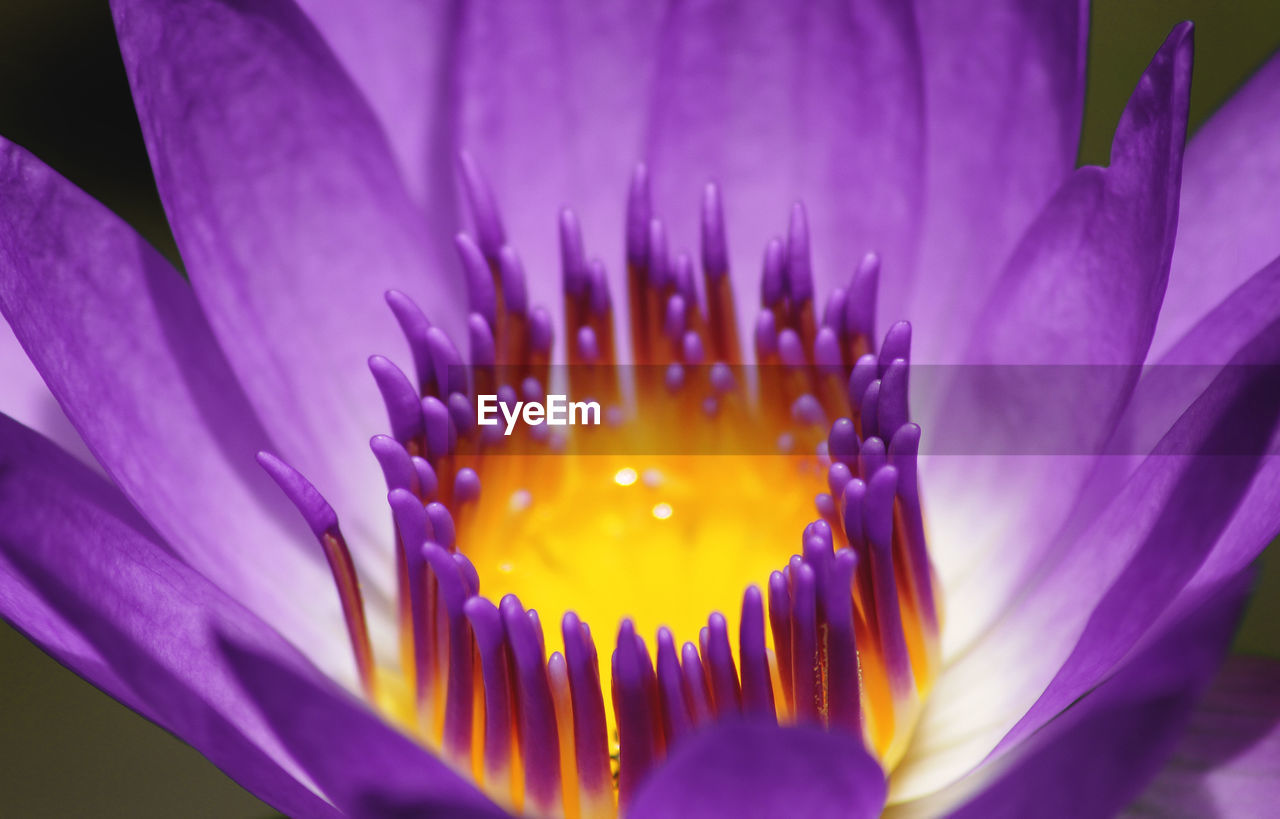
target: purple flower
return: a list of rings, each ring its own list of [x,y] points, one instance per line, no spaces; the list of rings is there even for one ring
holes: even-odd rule
[[[1280,528],[1277,434],[1280,318],[1280,61],[1272,59],[1184,148],[1192,27],[1177,26],[1140,79],[1117,128],[1109,168],[1074,168],[1083,83],[1084,11],[1075,4],[957,3],[469,3],[113,0],[115,23],[154,173],[190,282],[119,220],[16,145],[0,147],[0,307],[7,322],[0,427],[0,614],[60,662],[195,747],[245,787],[290,816],[613,814],[616,797],[630,816],[1102,815],[1124,809],[1257,815],[1273,802],[1280,678],[1273,663],[1230,661],[1215,679],[1251,581],[1251,562]],[[616,368],[579,370],[574,385],[616,407],[631,388],[639,410],[562,442],[532,427],[506,442],[475,425],[474,395],[491,391],[505,404],[544,398],[552,359],[586,365],[632,360],[662,369],[621,385]],[[1028,453],[997,446],[1028,426],[1053,444]],[[679,454],[710,438],[738,448],[735,461]],[[1087,389],[1042,378],[1062,365],[1087,373]],[[753,393],[729,366],[766,363]],[[966,365],[923,390],[930,364]],[[580,454],[597,433],[606,456]]]

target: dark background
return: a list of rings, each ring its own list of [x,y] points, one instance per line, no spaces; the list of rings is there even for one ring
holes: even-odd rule
[[[0,799],[7,816],[266,817],[273,812],[243,791],[191,749],[75,677],[0,622]],[[0,0],[0,134],[25,146],[124,217],[171,258],[177,259],[154,189],[105,0]],[[1105,162],[1114,125],[1142,70],[1173,24],[1187,18],[1198,23],[1190,124],[1195,128],[1280,45],[1280,5],[1271,0],[1102,0],[1094,3],[1089,50],[1089,79],[1080,160],[1092,163]],[[1236,650],[1280,656],[1280,558],[1264,560],[1263,578],[1237,639]]]

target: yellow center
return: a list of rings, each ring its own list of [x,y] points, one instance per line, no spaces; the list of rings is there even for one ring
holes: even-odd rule
[[[600,649],[601,677],[608,697],[608,667],[613,635],[621,619],[629,617],[649,640],[660,626],[668,626],[677,640],[696,642],[710,612],[721,611],[736,635],[743,589],[753,583],[762,586],[798,547],[803,527],[815,518],[813,497],[825,487],[823,467],[813,455],[541,455],[486,455],[483,459],[483,493],[459,520],[459,544],[479,570],[482,588],[492,595],[515,593],[527,607],[539,610],[548,653],[561,645],[560,616],[573,609],[592,629]]]

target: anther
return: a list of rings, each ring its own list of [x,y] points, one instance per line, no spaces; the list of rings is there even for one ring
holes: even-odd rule
[[[374,660],[358,578],[348,547],[340,531],[336,514],[312,484],[291,466],[270,453],[259,452],[256,459],[298,510],[321,544],[337,588],[355,658],[357,670],[366,697],[372,699],[375,694]]]
[[[424,433],[422,411],[418,393],[403,372],[384,356],[375,355],[368,358],[368,365],[383,399],[393,437],[412,452],[418,452]]]
[[[496,259],[498,251],[505,241],[505,233],[498,208],[486,179],[469,153],[463,150],[458,157],[460,174],[469,204],[479,245],[489,259]]]

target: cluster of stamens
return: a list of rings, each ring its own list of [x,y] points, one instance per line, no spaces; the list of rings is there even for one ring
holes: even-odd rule
[[[877,350],[873,337],[879,258],[869,254],[857,267],[847,288],[834,289],[817,319],[805,211],[795,205],[787,234],[766,244],[752,369],[743,366],[719,190],[708,184],[702,208],[701,294],[690,255],[669,255],[664,225],[653,217],[646,170],[634,174],[627,204],[627,323],[633,367],[620,366],[614,312],[604,264],[587,258],[577,217],[566,209],[559,220],[568,369],[552,371],[553,324],[549,311],[529,305],[522,263],[507,241],[491,191],[465,154],[460,165],[476,231],[456,238],[469,299],[467,359],[404,293],[385,296],[412,352],[414,379],[381,355],[369,363],[387,409],[391,432],[370,442],[385,477],[397,541],[399,668],[376,662],[356,569],[333,511],[309,482],[281,460],[263,452],[258,458],[308,520],[333,570],[365,698],[510,809],[534,815],[611,816],[625,810],[644,778],[678,744],[711,722],[740,716],[819,725],[857,735],[890,769],[901,756],[938,667],[939,612],[926,544],[916,472],[921,430],[908,417],[909,324],[892,325]],[[800,534],[801,552],[785,560],[787,546],[770,540],[761,552],[774,570],[745,588],[735,622],[716,611],[682,645],[664,624],[651,651],[630,615],[622,617],[611,654],[602,655],[584,618],[568,610],[558,628],[562,649],[550,652],[538,612],[508,593],[496,604],[480,593],[481,579],[508,592],[526,576],[527,600],[545,588],[547,573],[565,575],[560,546],[571,564],[610,546],[583,535],[548,536],[538,513],[575,503],[597,472],[658,521],[718,514],[706,483],[727,470],[769,480],[780,528]],[[493,394],[504,404],[540,399],[562,373],[566,390],[604,405],[606,422],[597,427],[522,427],[512,435],[477,423],[476,395]],[[693,481],[686,506],[661,501],[663,471]],[[630,517],[611,521],[625,550],[642,548]],[[662,579],[651,597],[679,594]],[[627,553],[622,571],[647,558]],[[534,541],[543,555],[521,563]]]

